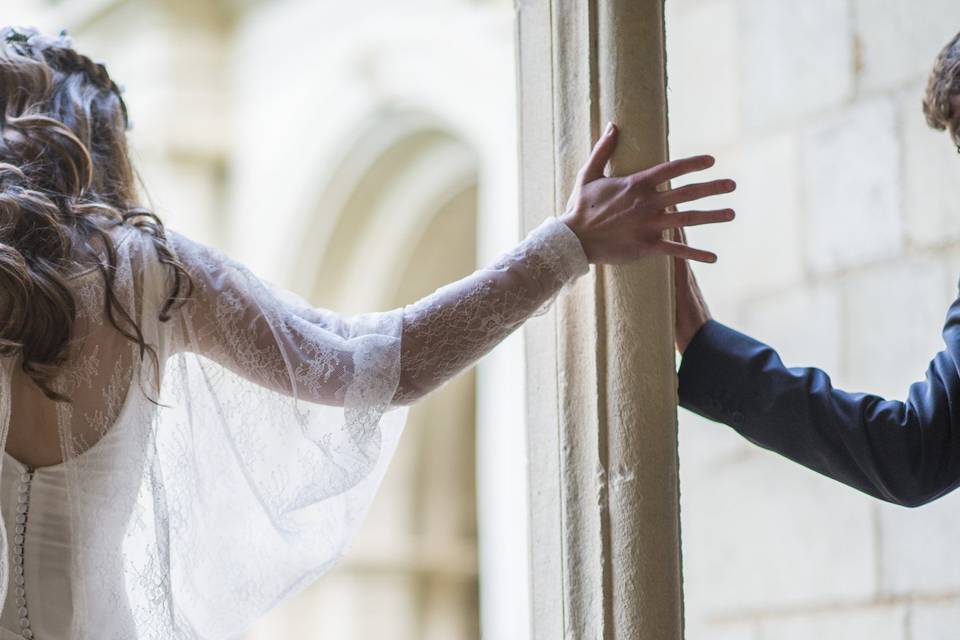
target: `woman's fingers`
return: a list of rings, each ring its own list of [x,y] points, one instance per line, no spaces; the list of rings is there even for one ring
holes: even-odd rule
[[[607,164],[612,157],[616,147],[618,132],[617,127],[609,122],[605,131],[598,140],[595,145],[587,162],[582,169],[580,173],[581,183],[586,184],[600,178],[604,177],[604,170]]]
[[[736,188],[736,183],[729,179],[723,179],[702,183],[697,183],[662,192],[655,197],[661,209],[669,206],[693,201],[708,197],[733,192]]]
[[[659,253],[687,260],[691,260],[708,263],[713,263],[717,261],[717,255],[711,252],[693,248],[688,245],[664,239],[657,242],[654,249]]]
[[[647,171],[637,175],[657,185],[659,185],[687,174],[704,170],[714,166],[715,162],[715,158],[709,155],[701,155],[671,161],[655,166]]]
[[[663,228],[668,228],[673,229],[691,226],[728,222],[735,218],[735,212],[731,209],[722,209],[724,210],[701,211],[693,211],[667,214],[662,217],[662,222]]]

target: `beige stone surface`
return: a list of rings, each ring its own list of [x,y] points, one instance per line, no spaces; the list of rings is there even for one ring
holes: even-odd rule
[[[881,530],[879,564],[880,592],[895,598],[903,598],[915,594],[927,596],[960,595],[960,557],[954,543],[960,536],[960,494],[954,493],[928,505],[910,510],[892,505],[879,505],[878,511]]]
[[[768,452],[753,448],[713,461],[708,471],[687,482],[683,491],[685,591],[688,616],[703,619],[749,618],[754,613],[823,607],[835,602],[864,601],[873,597],[875,588],[874,564],[877,551],[872,506],[869,499]]]
[[[921,109],[921,98],[925,86],[925,82],[912,84],[900,93],[900,129],[903,140],[904,197],[905,227],[908,243],[919,248],[933,248],[957,243],[960,239],[960,215],[957,215],[960,201],[960,158],[949,137],[928,127]]]
[[[739,0],[740,56],[723,64],[739,64],[742,81],[740,88],[744,125],[750,129],[763,129],[835,108],[852,96],[854,85],[854,51],[848,3],[834,0],[810,0],[794,3],[759,0]],[[709,33],[703,33],[700,45],[709,40]]]
[[[879,606],[875,607],[856,607],[831,611],[801,613],[783,620],[772,620],[761,624],[760,640],[807,640],[811,638],[868,638],[872,640],[901,640],[907,631],[907,615],[904,608]]]
[[[815,272],[824,273],[892,258],[903,248],[903,210],[901,164],[901,149],[898,138],[895,102],[887,97],[863,102],[825,117],[813,125],[804,139],[803,159],[804,195],[807,215],[806,250],[809,265]]]
[[[960,27],[960,5],[950,0],[922,0],[911,2],[902,2],[898,0],[855,0],[852,6],[862,68],[860,82],[864,91],[882,90],[911,83],[919,76],[926,77],[933,59],[947,41],[955,35]]]
[[[534,638],[679,638],[682,634],[676,462],[676,426],[669,263],[661,258],[628,268],[597,268],[593,277],[583,279],[558,305],[554,327],[540,323],[532,333],[528,354],[530,387],[545,390],[528,404],[531,466],[531,537],[534,542],[533,629]],[[621,126],[620,146],[609,168],[615,175],[636,171],[667,158],[662,2],[612,0],[593,6],[576,2],[519,3],[522,177],[525,224],[538,222],[536,212],[565,203],[580,164],[608,120]]]
[[[884,264],[846,279],[843,291],[845,310],[845,363],[839,382],[854,391],[869,391],[894,399],[906,399],[909,385],[924,378],[930,359],[945,346],[940,335],[947,308],[953,299],[943,292],[949,276],[945,267],[936,258],[917,258]],[[884,304],[884,300],[891,295],[895,296],[896,304]]]
[[[908,638],[922,638],[926,640],[955,640],[957,636],[957,631],[960,627],[960,598],[955,598],[916,604],[909,608],[909,617]]]
[[[700,152],[712,152],[719,158],[717,164],[712,170],[677,183],[732,176],[736,178],[738,189],[733,194],[707,200],[702,208],[732,207],[739,217],[729,225],[692,228],[689,233],[690,242],[717,252],[721,261],[718,265],[696,265],[696,274],[707,288],[721,287],[725,294],[724,298],[716,301],[721,318],[731,303],[735,306],[739,300],[782,290],[785,284],[799,283],[805,276],[805,233],[800,166],[801,146],[796,136],[783,134],[759,137],[724,151],[701,145]]]

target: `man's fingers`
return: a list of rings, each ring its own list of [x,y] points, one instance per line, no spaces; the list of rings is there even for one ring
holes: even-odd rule
[[[612,157],[617,143],[618,130],[616,126],[609,122],[605,131],[598,140],[593,149],[590,157],[588,161],[581,171],[582,184],[586,184],[600,178],[604,177],[604,170],[607,164]]]
[[[708,169],[715,165],[715,158],[709,155],[702,155],[674,160],[655,166],[643,174],[644,178],[649,178],[653,183],[658,185],[688,174]]]
[[[713,263],[717,261],[717,255],[707,251],[696,249],[680,243],[664,239],[659,241],[656,246],[657,252],[667,255],[687,260],[691,260],[708,263]]]
[[[663,227],[673,229],[691,226],[728,222],[735,218],[735,212],[731,209],[722,209],[724,210],[701,211],[693,211],[663,215]]]
[[[663,192],[656,197],[661,208],[697,200],[707,197],[729,193],[736,189],[736,183],[729,179],[724,179],[701,183],[692,184]]]

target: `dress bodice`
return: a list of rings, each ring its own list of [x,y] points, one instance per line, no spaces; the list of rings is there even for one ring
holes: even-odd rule
[[[134,620],[118,613],[129,609],[116,606],[126,579],[122,561],[124,536],[140,486],[144,461],[143,448],[136,445],[137,433],[127,418],[130,413],[125,406],[120,419],[103,439],[83,454],[58,465],[36,468],[28,467],[4,451],[0,468],[0,509],[7,538],[6,596],[0,616],[0,640],[10,637],[42,640],[71,638],[78,591],[87,594],[85,625],[94,624],[108,638],[135,637]],[[70,512],[77,513],[77,508],[96,517],[70,520]],[[88,594],[104,595],[102,603]]]
[[[8,537],[6,589],[7,594],[0,617],[0,626],[6,634],[0,637],[33,638],[68,638],[72,616],[72,605],[70,571],[72,563],[69,535],[67,485],[64,465],[35,471],[4,453],[0,482],[0,508]]]

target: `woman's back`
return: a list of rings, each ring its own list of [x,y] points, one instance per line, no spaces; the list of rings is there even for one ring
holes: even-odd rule
[[[7,453],[31,468],[58,465],[68,456],[64,448],[68,445],[70,455],[75,456],[96,445],[106,434],[119,414],[120,406],[141,366],[136,347],[111,325],[106,314],[104,278],[96,264],[80,264],[65,280],[77,303],[75,322],[66,361],[56,373],[51,385],[58,393],[71,399],[68,405],[50,399],[18,365],[10,367],[11,418],[6,447]],[[114,293],[124,306],[136,314],[140,323],[158,320],[142,313],[144,297],[142,278],[134,279],[130,269],[143,267],[142,232],[131,226],[116,226],[110,231],[120,263],[114,283]],[[69,442],[63,442],[63,434],[71,435]],[[153,284],[156,290],[162,283]]]
[[[49,380],[50,390],[70,401],[40,398],[23,376],[20,356],[0,359],[0,432],[22,449],[9,449],[0,459],[0,503],[7,546],[0,581],[7,586],[0,630],[46,639],[231,637],[290,593],[318,578],[338,557],[366,509],[398,439],[405,411],[398,408],[385,417],[398,388],[402,310],[350,319],[310,307],[292,295],[275,290],[223,255],[177,234],[169,234],[169,249],[195,284],[191,299],[160,320],[174,278],[157,251],[153,229],[121,224],[110,229],[115,267],[109,269],[110,290],[151,351],[124,337],[108,319],[106,276],[100,268],[71,272],[66,281],[77,302],[77,318],[68,358]]]
[[[7,445],[0,468],[0,503],[7,540],[7,595],[0,618],[0,628],[23,637],[74,638],[74,610],[84,600],[84,628],[92,624],[108,637],[134,637],[136,630],[126,602],[123,539],[130,525],[143,475],[150,429],[157,407],[150,399],[159,397],[155,369],[137,355],[137,346],[114,329],[106,316],[104,277],[96,265],[76,269],[66,280],[77,301],[77,320],[68,358],[51,382],[52,389],[72,400],[68,403],[52,401],[20,370],[16,357],[3,360],[0,395],[10,399],[9,416],[0,414],[0,429],[7,430]],[[151,344],[161,345],[157,302],[167,284],[147,233],[132,226],[118,226],[111,230],[117,264],[112,289],[126,309],[130,309]]]

